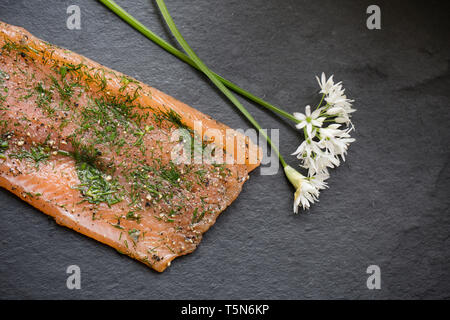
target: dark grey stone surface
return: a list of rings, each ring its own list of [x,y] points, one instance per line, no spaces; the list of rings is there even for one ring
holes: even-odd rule
[[[317,87],[314,76],[324,71],[343,81],[358,110],[354,117],[357,141],[351,146],[346,163],[331,173],[330,188],[322,193],[319,204],[313,206],[309,213],[296,216],[291,213],[293,190],[281,172],[274,176],[261,176],[256,169],[240,196],[222,215],[193,254],[176,260],[166,272],[160,274],[102,244],[57,225],[54,221],[4,190],[0,190],[0,298],[101,299],[114,298],[168,299],[177,298],[212,299],[387,298],[450,298],[449,125],[450,116],[449,29],[448,10],[442,1],[375,1],[382,8],[382,30],[371,31],[366,28],[366,8],[373,1],[268,1],[168,0],[167,5],[185,38],[211,68],[267,100],[292,112],[300,110],[310,102]],[[248,124],[200,74],[167,53],[132,29],[98,2],[85,0],[59,1],[1,0],[0,20],[24,27],[36,36],[79,53],[158,88],[235,128],[249,128]],[[281,128],[281,152],[289,155],[302,140],[291,124],[245,101],[245,105],[266,128]],[[158,34],[171,41],[153,1],[121,1],[117,2]],[[82,30],[73,31],[66,29],[66,7],[71,4],[80,5]],[[73,264],[80,266],[82,274],[82,290],[66,289],[66,267]],[[382,290],[368,290],[366,268],[372,264],[380,265],[382,275]],[[296,158],[288,156],[291,165],[297,165]]]

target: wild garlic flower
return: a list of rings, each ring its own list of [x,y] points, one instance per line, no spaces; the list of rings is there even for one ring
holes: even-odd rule
[[[293,113],[294,117],[298,120],[300,121],[296,126],[297,129],[302,129],[306,126],[306,131],[309,137],[312,137],[313,128],[316,127],[321,127],[323,123],[323,121],[327,118],[323,117],[319,117],[321,113],[321,110],[315,110],[312,114],[311,112],[311,108],[308,104],[305,108],[305,113],[299,113],[297,112]]]
[[[342,125],[340,124],[332,124],[327,127],[319,129],[319,136],[321,140],[317,143],[320,147],[325,149],[331,154],[335,156],[341,156],[345,162],[345,157],[349,144],[356,140],[350,136],[351,128],[344,130],[338,128]]]
[[[339,159],[335,155],[330,153],[323,149],[323,147],[320,141],[316,141],[309,138],[302,142],[302,143],[292,155],[296,155],[301,161],[301,166],[306,169],[308,169],[308,176],[314,175],[318,173],[320,174],[328,172],[327,168],[333,168],[339,165],[340,163]]]
[[[353,100],[348,99],[341,82],[335,84],[332,76],[327,79],[323,72],[320,79],[316,77],[323,95],[321,102],[312,113],[309,105],[305,107],[305,113],[294,113],[294,117],[299,121],[296,127],[303,130],[305,139],[293,154],[297,156],[301,161],[301,166],[308,169],[308,176],[312,176],[318,174],[328,173],[328,169],[340,166],[341,160],[345,161],[345,156],[347,152],[349,144],[356,140],[349,135],[353,128],[350,118],[352,113],[357,110],[352,108],[352,104]],[[346,129],[344,125],[352,127]]]
[[[351,114],[356,111],[352,106],[353,100],[346,97],[342,82],[334,83],[333,76],[327,78],[323,72],[320,78],[316,76],[323,99],[312,113],[311,106],[305,106],[305,113],[293,113],[294,117],[298,120],[295,128],[303,130],[304,140],[293,154],[300,160],[300,166],[308,170],[307,177],[288,166],[284,170],[287,176],[296,189],[294,205],[294,212],[297,212],[299,206],[307,210],[311,204],[318,201],[319,191],[327,186],[324,181],[329,177],[329,169],[337,167],[344,161],[349,145],[356,140],[349,135],[354,128],[351,119]]]
[[[340,159],[333,154],[329,152],[325,151],[321,151],[321,152],[314,155],[314,158],[307,159],[303,159],[303,163],[302,167],[308,170],[308,176],[313,176],[317,174],[328,174],[328,169],[338,167],[340,164]]]
[[[350,119],[351,115],[349,115],[357,110],[352,108],[352,104],[355,100],[348,99],[344,93],[345,89],[342,88],[342,84],[340,83],[335,85],[334,85],[324,97],[324,99],[327,103],[327,107],[324,107],[326,114],[333,117],[336,123],[344,123],[348,126],[353,126]],[[332,79],[332,77],[329,78]]]
[[[296,150],[292,155],[298,155],[296,156],[300,159],[305,158],[310,158],[314,157],[314,154],[321,152],[321,149],[318,143],[310,138],[306,138]]]
[[[286,175],[291,183],[295,187],[296,191],[294,195],[294,204],[293,209],[294,213],[298,213],[299,205],[304,209],[309,209],[310,205],[317,201],[321,190],[327,188],[327,185],[325,181],[328,177],[328,175],[324,174],[308,177],[304,176],[296,170],[289,166],[286,166],[284,169]]]
[[[317,81],[321,89],[320,93],[327,95],[337,86],[341,83],[335,84],[334,83],[333,79],[333,75],[328,79],[326,79],[325,73],[322,73],[321,78],[320,80],[316,75],[316,77]]]

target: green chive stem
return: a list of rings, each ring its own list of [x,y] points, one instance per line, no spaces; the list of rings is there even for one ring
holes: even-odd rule
[[[198,65],[191,58],[174,47],[151,31],[112,0],[98,0],[131,26],[134,28],[146,37],[164,49],[184,62],[188,64],[196,69],[201,71]],[[280,115],[297,123],[300,121],[293,116],[293,115],[285,111],[254,95],[246,90],[241,88],[232,82],[211,71],[212,74],[221,82],[230,89],[252,101]]]

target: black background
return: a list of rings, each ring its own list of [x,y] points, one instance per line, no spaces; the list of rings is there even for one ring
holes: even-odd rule
[[[317,87],[314,77],[324,71],[343,82],[358,111],[354,116],[356,142],[351,146],[346,163],[331,173],[330,186],[307,214],[292,215],[293,190],[281,172],[273,176],[261,176],[259,169],[254,172],[239,198],[225,211],[194,253],[176,260],[168,270],[160,274],[104,245],[63,227],[6,191],[0,190],[0,298],[203,299],[247,299],[354,298],[358,299],[413,298],[450,298],[449,131],[449,12],[443,1],[270,1],[166,0],[168,8],[186,40],[212,69],[254,93],[291,112],[300,111],[313,100]],[[250,126],[202,75],[149,41],[96,1],[35,1],[1,0],[0,20],[23,27],[40,38],[72,50],[151,85],[235,128],[246,128]],[[293,167],[299,162],[291,154],[301,142],[301,137],[291,124],[241,99],[265,128],[280,128],[281,150]],[[153,1],[116,1],[157,34],[172,41]],[[382,30],[368,30],[366,9],[369,4],[379,4],[382,14]],[[74,264],[81,267],[82,290],[66,289],[66,267]],[[368,290],[366,268],[373,264],[381,266],[382,290]],[[66,9],[71,3],[81,7],[81,30],[68,30]]]

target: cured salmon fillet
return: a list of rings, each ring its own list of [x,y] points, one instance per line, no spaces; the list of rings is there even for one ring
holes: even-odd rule
[[[201,240],[202,234],[212,226],[218,216],[240,193],[250,171],[260,164],[261,150],[246,137],[196,110],[159,91],[125,75],[102,66],[80,55],[44,42],[23,29],[0,22],[0,185],[43,212],[55,218],[56,222],[104,243],[162,273],[175,257],[193,252]],[[197,161],[199,152],[208,155]]]

